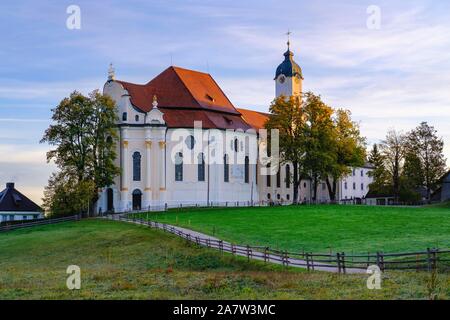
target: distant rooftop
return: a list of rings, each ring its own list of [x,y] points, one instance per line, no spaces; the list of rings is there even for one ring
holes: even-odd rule
[[[9,212],[42,212],[43,210],[36,204],[17,190],[15,188],[15,184],[11,182],[6,184],[6,188],[0,194],[0,213]]]

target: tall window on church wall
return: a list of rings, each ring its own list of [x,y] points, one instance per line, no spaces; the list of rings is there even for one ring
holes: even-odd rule
[[[134,152],[133,157],[133,181],[141,181],[141,154],[138,152]]]
[[[245,183],[249,183],[249,168],[250,170],[249,165],[250,167],[249,161],[249,157],[247,156],[246,155],[245,160],[244,171]]]
[[[175,180],[178,181],[183,181],[183,154],[180,152],[176,154],[175,161]]]
[[[224,158],[224,182],[229,182],[229,168],[228,157],[225,153]]]
[[[202,153],[201,152],[198,156],[198,181],[203,182],[201,181],[205,181],[205,165],[204,154]]]
[[[290,165],[286,165],[285,169],[286,171],[286,188],[290,188],[291,181],[289,180],[291,180],[290,173]]]
[[[267,165],[268,170],[266,178],[267,179],[266,183],[267,181],[267,187],[271,187],[271,177],[270,173],[269,175],[271,166],[272,165],[268,164]]]

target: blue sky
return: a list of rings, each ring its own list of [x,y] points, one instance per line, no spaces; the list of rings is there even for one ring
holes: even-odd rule
[[[118,79],[140,83],[147,82],[171,64],[211,73],[236,107],[266,111],[274,95],[274,73],[286,48],[286,30],[293,31],[291,41],[296,60],[303,68],[305,89],[322,95],[331,106],[349,108],[370,143],[380,141],[389,128],[407,131],[424,121],[434,125],[446,142],[446,156],[450,158],[450,4],[446,1],[317,1],[103,1],[17,1],[0,2],[0,188],[8,181],[15,181],[20,189],[39,202],[49,175],[55,168],[44,160],[48,146],[38,144],[43,132],[50,122],[50,109],[75,89],[86,93],[104,85],[109,63],[114,62]],[[67,7],[74,4],[81,8],[81,30],[70,30],[66,27]],[[369,5],[377,5],[381,10],[381,23],[379,31],[367,28],[366,22],[369,16],[366,11]]]

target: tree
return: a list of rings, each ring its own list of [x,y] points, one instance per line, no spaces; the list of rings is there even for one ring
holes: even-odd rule
[[[95,191],[95,186],[93,181],[86,181],[78,182],[74,175],[66,174],[62,172],[52,174],[44,191],[43,206],[47,215],[54,217],[60,216],[64,216],[86,212],[92,200],[92,195]]]
[[[305,95],[306,99],[303,106],[304,120],[305,125],[302,131],[303,139],[304,161],[303,161],[305,171],[310,173],[313,186],[313,200],[317,201],[317,190],[319,181],[326,178],[329,174],[329,170],[336,162],[337,155],[333,151],[333,143],[335,143],[335,133],[332,117],[333,113],[333,109],[324,103],[320,97],[310,92]]]
[[[380,144],[380,148],[383,156],[385,160],[385,167],[389,177],[392,187],[395,199],[395,201],[399,202],[400,192],[400,179],[402,171],[404,159],[405,149],[405,136],[402,134],[394,130],[390,130],[387,134],[386,139]]]
[[[409,133],[406,138],[405,151],[409,159],[415,162],[408,161],[408,164],[414,167],[411,173],[417,185],[425,187],[427,190],[427,199],[431,200],[431,193],[437,186],[441,177],[446,173],[446,160],[443,153],[444,144],[443,139],[437,136],[437,131],[433,126],[429,126],[426,122],[422,122],[420,125]]]
[[[47,153],[47,161],[54,160],[60,171],[49,180],[48,193],[44,200],[48,203],[67,196],[71,191],[80,189],[89,189],[91,195],[89,203],[92,204],[96,202],[98,197],[97,193],[98,189],[112,184],[115,176],[119,173],[119,169],[113,164],[116,157],[115,149],[117,137],[115,125],[117,119],[115,104],[110,97],[101,95],[98,91],[93,91],[87,97],[76,91],[62,101],[53,111],[52,119],[54,123],[46,131],[40,143],[48,143],[56,148]],[[86,185],[93,183],[93,188],[87,188]]]
[[[292,162],[293,166],[293,188],[294,194],[293,199],[293,203],[298,203],[299,191],[298,193],[299,187],[301,181],[306,175],[303,169],[304,154],[303,145],[303,130],[305,123],[304,115],[301,106],[300,100],[296,97],[292,96],[287,99],[286,97],[280,96],[273,101],[270,107],[270,111],[272,115],[267,122],[265,126],[268,130],[273,129],[279,129],[279,146],[282,159],[282,162]]]
[[[411,190],[415,190],[423,186],[424,178],[422,172],[422,167],[421,162],[418,156],[414,153],[406,149],[405,152],[405,158],[402,175],[402,183],[404,187]]]
[[[339,109],[335,111],[335,116],[333,120],[333,134],[329,137],[332,139],[329,151],[331,152],[333,161],[329,163],[329,168],[327,168],[327,175],[325,179],[329,193],[331,202],[336,200],[337,186],[339,180],[351,172],[351,167],[358,167],[363,166],[366,158],[366,145],[365,138],[361,137],[358,124],[351,120],[351,113],[347,110]]]
[[[385,168],[385,159],[379,150],[378,145],[374,144],[367,160],[372,164],[373,168],[374,169],[369,172],[369,176],[373,178],[373,182],[369,186],[372,191],[377,192],[382,192],[386,190],[386,186],[390,184],[389,178]]]

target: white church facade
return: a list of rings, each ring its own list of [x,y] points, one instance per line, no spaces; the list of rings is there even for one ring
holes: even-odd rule
[[[284,163],[269,175],[264,174],[259,159],[263,148],[259,134],[270,114],[236,108],[209,74],[171,66],[148,83],[142,85],[116,80],[112,69],[102,92],[116,101],[118,112],[118,125],[117,164],[121,172],[113,185],[99,191],[98,212],[112,211],[119,212],[134,210],[158,210],[164,207],[172,207],[197,205],[238,206],[275,203],[286,204],[292,203],[293,196],[292,173],[292,164]],[[302,70],[293,59],[293,53],[288,49],[284,60],[276,69],[275,84],[275,96],[301,96],[303,79]],[[353,169],[354,174],[338,183],[338,200],[363,199],[372,180],[368,174],[370,167]],[[299,201],[304,202],[313,202],[310,180],[301,181],[299,192]],[[328,202],[328,191],[319,186],[317,201]]]

